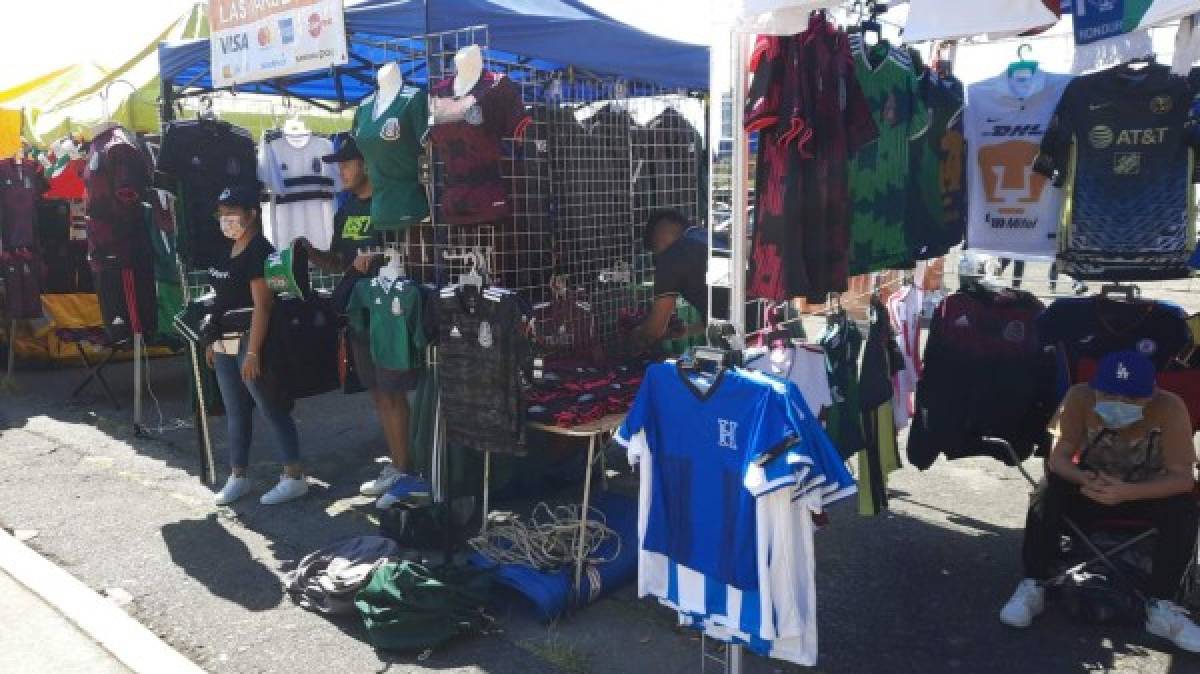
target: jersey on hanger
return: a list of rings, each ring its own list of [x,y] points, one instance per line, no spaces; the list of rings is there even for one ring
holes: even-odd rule
[[[1061,191],[1049,188],[1047,177],[1033,171],[1039,147],[1070,77],[1038,70],[1026,80],[1004,74],[970,85],[965,113],[965,129],[968,151],[968,225],[966,243],[968,249],[1017,257],[1051,258],[1055,254],[1059,216],[1063,202]]]
[[[745,360],[746,367],[796,384],[809,408],[817,411],[833,406],[826,367],[826,358],[824,350],[820,347],[803,344],[797,344],[786,347],[779,347],[759,352],[747,352]]]
[[[372,359],[379,368],[400,371],[414,370],[423,364],[423,352],[426,342],[422,322],[422,294],[417,283],[402,279],[389,280],[377,277],[370,279],[360,279],[356,284],[346,307],[350,327],[358,338],[369,337]]]
[[[1195,247],[1195,208],[1192,181],[1194,152],[1188,131],[1192,94],[1185,78],[1170,75],[1168,66],[1153,64],[1140,69],[1121,66],[1077,78],[1067,87],[1043,142],[1037,169],[1054,178],[1056,186],[1064,186],[1068,205],[1062,212],[1059,248],[1060,269],[1073,277],[1086,280],[1148,280],[1188,277],[1188,260]]]
[[[910,167],[910,142],[924,136],[929,125],[929,112],[920,95],[917,77],[909,54],[884,42],[874,46],[867,46],[861,34],[850,35],[850,48],[858,81],[867,100],[879,133],[878,140],[862,147],[851,162],[849,176],[853,210],[851,229],[852,241],[850,271],[853,275],[910,265],[913,259],[905,234],[907,187],[907,178]]]
[[[247,130],[222,121],[203,119],[171,122],[164,132],[156,169],[176,179],[181,205],[178,209],[179,251],[181,257],[195,268],[207,268],[228,259],[232,242],[222,235],[217,219],[217,200],[222,191],[229,187],[238,186],[255,191],[259,189],[255,143]]]
[[[729,368],[719,371],[710,382],[698,383],[700,375],[673,363],[651,365],[619,435],[627,447],[642,432],[657,474],[644,547],[702,574],[742,589],[756,589],[759,584],[754,550],[736,543],[754,536],[755,498],[781,487],[794,485],[798,480],[789,460],[788,448],[798,440],[791,417],[792,411],[784,401],[785,383],[758,374]]]
[[[287,248],[295,238],[304,237],[319,250],[329,250],[333,236],[334,194],[340,190],[337,164],[323,162],[321,158],[334,152],[333,144],[329,139],[313,134],[298,138],[281,135],[269,134],[264,136],[259,153],[258,175],[271,196],[269,226],[263,233],[277,249]]]

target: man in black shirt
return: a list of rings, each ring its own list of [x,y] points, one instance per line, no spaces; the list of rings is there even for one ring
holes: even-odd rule
[[[337,163],[346,194],[334,217],[333,236],[329,251],[322,251],[315,248],[305,239],[302,244],[309,248],[309,258],[318,268],[331,273],[345,272],[351,265],[362,274],[368,274],[375,255],[360,255],[358,250],[382,244],[379,232],[374,229],[370,216],[373,188],[365,169],[364,159],[353,138],[346,134],[341,140],[338,150],[333,154],[321,158],[326,163]]]
[[[706,282],[708,247],[704,232],[700,228],[691,226],[686,217],[676,209],[652,211],[646,225],[643,242],[646,248],[653,252],[655,266],[653,300],[648,316],[633,332],[631,339],[634,352],[645,351],[652,343],[665,338],[679,339],[690,335],[703,333],[706,322],[670,329],[671,319],[675,314],[677,301],[681,296],[705,318],[708,314],[708,288]]]

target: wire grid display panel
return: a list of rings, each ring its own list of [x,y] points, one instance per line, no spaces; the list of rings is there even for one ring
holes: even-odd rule
[[[698,223],[702,219],[702,183],[705,179],[703,103],[673,90],[637,82],[545,70],[487,49],[487,29],[482,27],[424,36],[430,84],[455,76],[454,55],[472,44],[484,49],[486,70],[504,74],[517,84],[531,120],[519,139],[503,139],[501,174],[509,189],[511,216],[487,225],[449,225],[438,222],[446,167],[434,148],[431,159],[430,184],[433,223],[389,238],[388,244],[402,249],[410,277],[439,284],[453,281],[472,267],[483,270],[491,283],[515,290],[534,307],[570,294],[572,306],[586,312],[604,342],[616,339],[619,314],[643,308],[651,295],[652,264],[641,243],[646,216],[655,208],[677,208]],[[387,50],[395,54],[412,53],[410,40],[390,45]]]

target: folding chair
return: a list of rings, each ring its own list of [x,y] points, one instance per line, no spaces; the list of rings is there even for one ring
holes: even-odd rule
[[[1064,514],[1063,520],[1075,538],[1087,547],[1093,558],[1070,568],[1042,584],[1050,586],[1058,585],[1071,575],[1101,563],[1108,569],[1115,578],[1132,590],[1143,603],[1149,599],[1144,593],[1117,565],[1112,557],[1157,534],[1157,530],[1148,522],[1128,520],[1114,520],[1103,524],[1118,524],[1125,528],[1134,528],[1149,527],[1137,536],[1105,550],[1096,545],[1082,528]],[[1001,438],[990,437],[982,439],[986,443],[1002,447],[1014,465],[1035,491],[1039,487],[1038,483],[1026,469],[1022,461],[1009,442]]]
[[[57,329],[56,334],[60,341],[73,344],[81,357],[87,371],[85,376],[70,395],[69,400],[73,400],[94,381],[98,382],[112,405],[119,410],[120,406],[114,393],[104,375],[104,370],[118,352],[130,349],[133,344],[128,340],[110,343],[102,328],[91,328],[75,329]],[[107,350],[98,360],[91,359],[83,343],[88,343],[103,347]]]

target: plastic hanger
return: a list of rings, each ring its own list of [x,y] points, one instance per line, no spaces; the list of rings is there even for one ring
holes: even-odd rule
[[[1039,62],[1037,61],[1028,59],[1025,54],[1026,50],[1032,52],[1032,46],[1027,43],[1022,43],[1017,50],[1017,61],[1010,63],[1007,69],[1007,76],[1011,78],[1022,72],[1026,72],[1030,77],[1037,73],[1039,68]]]

